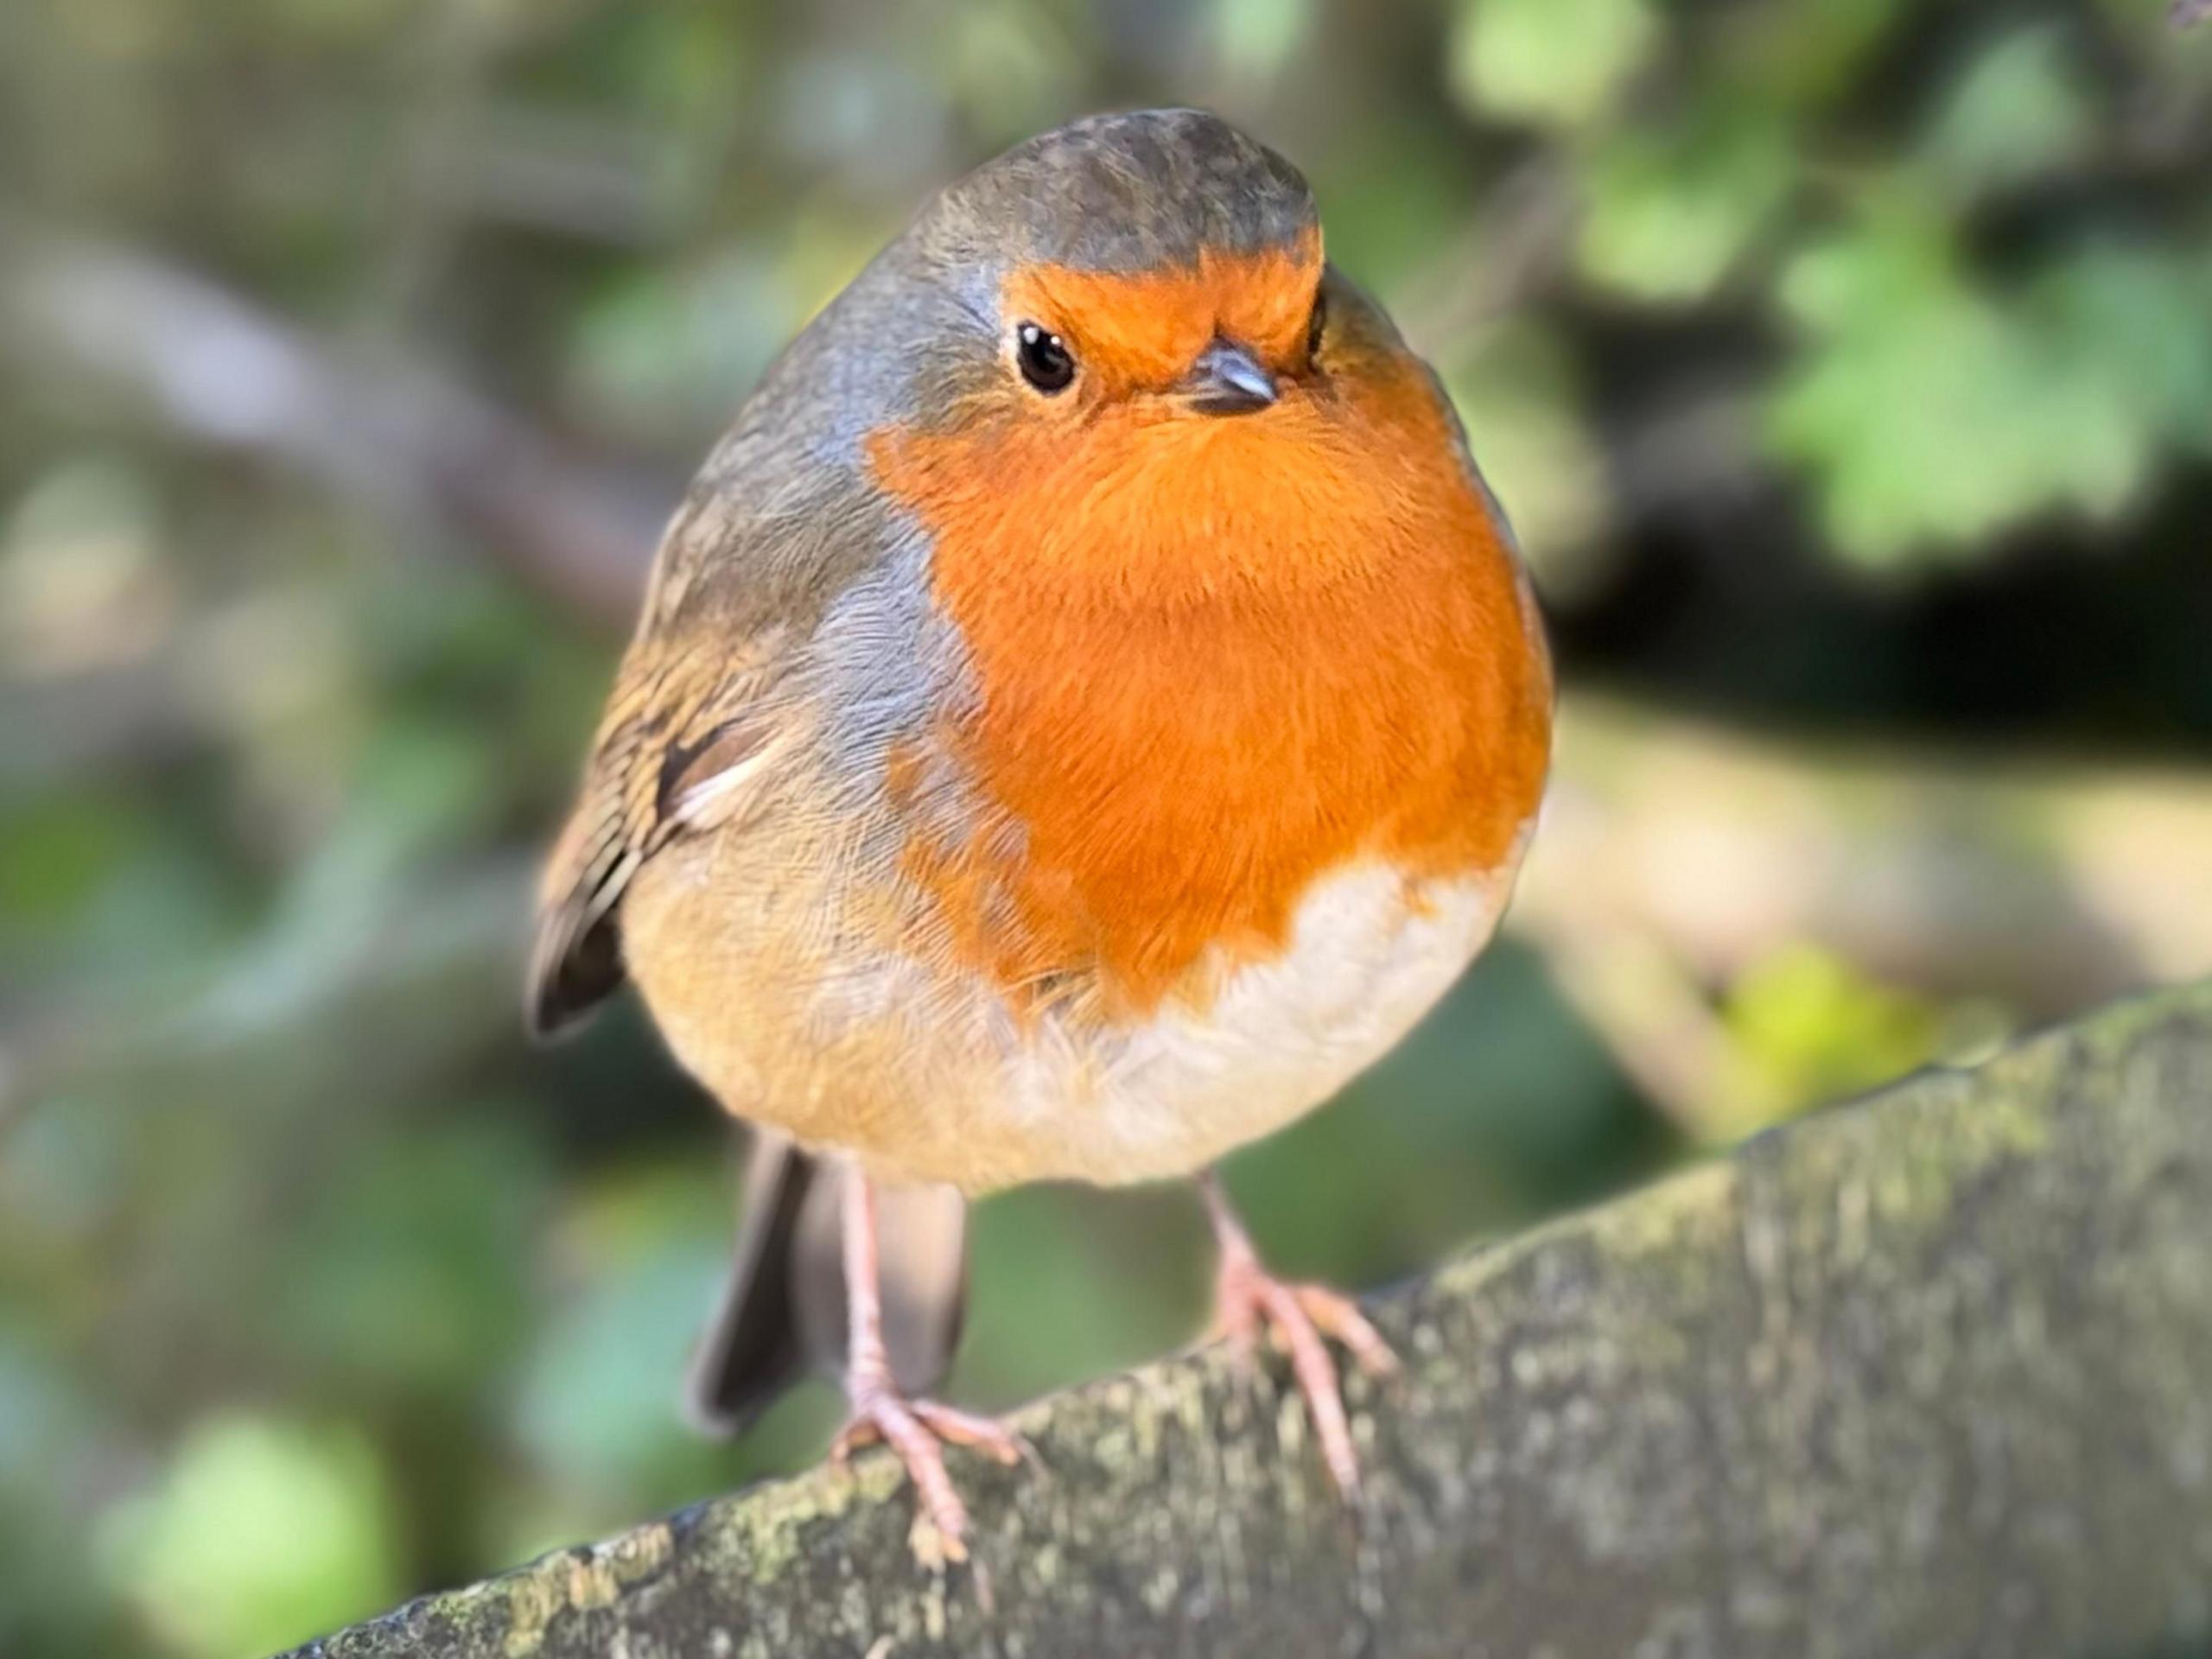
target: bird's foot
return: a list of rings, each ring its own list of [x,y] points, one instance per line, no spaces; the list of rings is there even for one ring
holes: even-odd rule
[[[968,1511],[945,1465],[943,1449],[946,1444],[968,1447],[1009,1466],[1021,1461],[1029,1450],[1022,1439],[996,1421],[925,1399],[907,1399],[888,1382],[855,1382],[850,1394],[850,1415],[831,1447],[831,1459],[842,1465],[855,1450],[880,1441],[901,1460],[917,1491],[918,1512],[912,1542],[917,1556],[927,1566],[967,1560]]]
[[[1345,1348],[1367,1376],[1382,1379],[1398,1370],[1396,1356],[1350,1297],[1318,1285],[1287,1282],[1268,1274],[1240,1232],[1224,1236],[1217,1287],[1217,1330],[1248,1364],[1263,1327],[1287,1353],[1326,1465],[1339,1491],[1347,1500],[1357,1500],[1359,1486],[1358,1465],[1335,1362],[1326,1345],[1331,1339]]]

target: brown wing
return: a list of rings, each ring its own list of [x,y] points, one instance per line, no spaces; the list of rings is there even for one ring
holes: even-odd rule
[[[536,1033],[548,1034],[574,1021],[619,986],[624,975],[618,917],[623,893],[638,869],[674,836],[709,828],[745,811],[755,781],[793,741],[798,721],[784,692],[834,599],[879,560],[890,540],[882,513],[842,470],[819,465],[805,416],[820,400],[806,366],[824,346],[810,330],[753,397],[677,510],[657,556],[639,631],[625,658],[594,746],[575,812],[555,846],[541,888],[537,931],[526,983],[526,1020]]]
[[[775,638],[753,640],[734,652],[726,645],[677,646],[648,633],[626,655],[592,751],[576,810],[554,846],[541,885],[537,934],[527,971],[524,1014],[534,1035],[548,1036],[572,1024],[620,986],[624,976],[618,923],[620,899],[636,869],[675,836],[727,821],[743,784],[773,750],[779,727],[773,703]]]

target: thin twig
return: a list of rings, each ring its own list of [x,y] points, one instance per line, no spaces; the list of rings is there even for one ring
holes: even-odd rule
[[[619,626],[631,614],[659,524],[677,498],[677,486],[556,444],[523,420],[415,360],[346,352],[275,317],[236,294],[152,257],[96,241],[0,219],[0,344],[29,368],[80,381],[88,378],[144,404],[166,423],[202,442],[272,457],[414,531],[445,529],[486,548],[529,583],[576,610]]]

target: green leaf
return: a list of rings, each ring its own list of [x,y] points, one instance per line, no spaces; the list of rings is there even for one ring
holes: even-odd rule
[[[2057,509],[2108,518],[2136,499],[2149,476],[2161,425],[2154,399],[2127,381],[2097,343],[2052,325],[2052,308],[2000,297],[1968,281],[1941,228],[1910,213],[1894,213],[1805,251],[1785,270],[1778,297],[1806,338],[1796,366],[1780,380],[1768,404],[1768,435],[1777,452],[1809,472],[1826,528],[1840,554],[1873,568],[1897,568],[1933,558],[1969,557],[1997,530]]]
[[[158,1489],[112,1516],[106,1535],[112,1572],[147,1620],[177,1652],[214,1659],[273,1651],[378,1610],[403,1589],[385,1478],[370,1445],[358,1435],[239,1415],[208,1421],[188,1436]]]
[[[1657,45],[1661,32],[1658,18],[1646,0],[1465,0],[1455,17],[1449,45],[1448,72],[1452,91],[1471,113],[1497,119],[1562,128],[1585,124],[1605,111]]]
[[[1712,9],[1703,24],[1714,64],[1738,84],[1756,86],[1778,105],[1792,108],[1821,106],[1851,96],[1872,58],[1883,46],[1906,0],[1791,0],[1788,3]]]
[[[1935,1052],[1942,1026],[1934,1006],[1869,977],[1843,958],[1802,942],[1784,947],[1746,968],[1729,990],[1724,1018],[1747,1075],[1742,1081],[1748,1100],[1767,1103],[1766,1116],[1783,1115],[1814,1101],[1860,1090],[1924,1065]]]
[[[1921,149],[1931,173],[1957,195],[1970,196],[2012,186],[2051,172],[2080,157],[2095,137],[2095,118],[2069,56],[2064,32],[2056,24],[2017,29],[1978,54],[1944,99]]]
[[[1671,133],[1632,129],[1613,134],[1583,162],[1585,208],[1576,251],[1580,270],[1592,282],[1646,302],[1687,303],[1705,296],[1742,257],[1787,196],[1793,166],[1788,132],[1782,124],[1761,111],[1726,113]]]
[[[2212,453],[2212,259],[2180,257],[2149,245],[2101,244],[2082,250],[2045,275],[2033,290],[2031,302],[2054,340],[2069,342],[2154,423],[2171,443],[2201,453]]]
[[[1231,77],[1266,82],[1272,79],[1289,65],[1312,34],[1316,9],[1313,0],[1215,0],[1211,27],[1221,66]]]

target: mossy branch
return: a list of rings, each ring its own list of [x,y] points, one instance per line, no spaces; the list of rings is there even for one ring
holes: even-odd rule
[[[1220,1352],[1199,1352],[1046,1402],[1026,1418],[1043,1471],[961,1468],[978,1521],[976,1568],[936,1578],[912,1566],[897,1471],[881,1458],[735,1495],[472,1588],[432,1598],[302,1651],[318,1659],[988,1655],[1297,1656],[2132,1654],[2212,1643],[2212,987],[2126,1004],[2035,1039],[1970,1072],[1931,1074],[1756,1140],[1730,1158],[1451,1264],[1375,1311],[1408,1363],[1397,1384],[1354,1393],[1370,1483],[1357,1526],[1332,1497],[1281,1377],[1242,1387]]]

